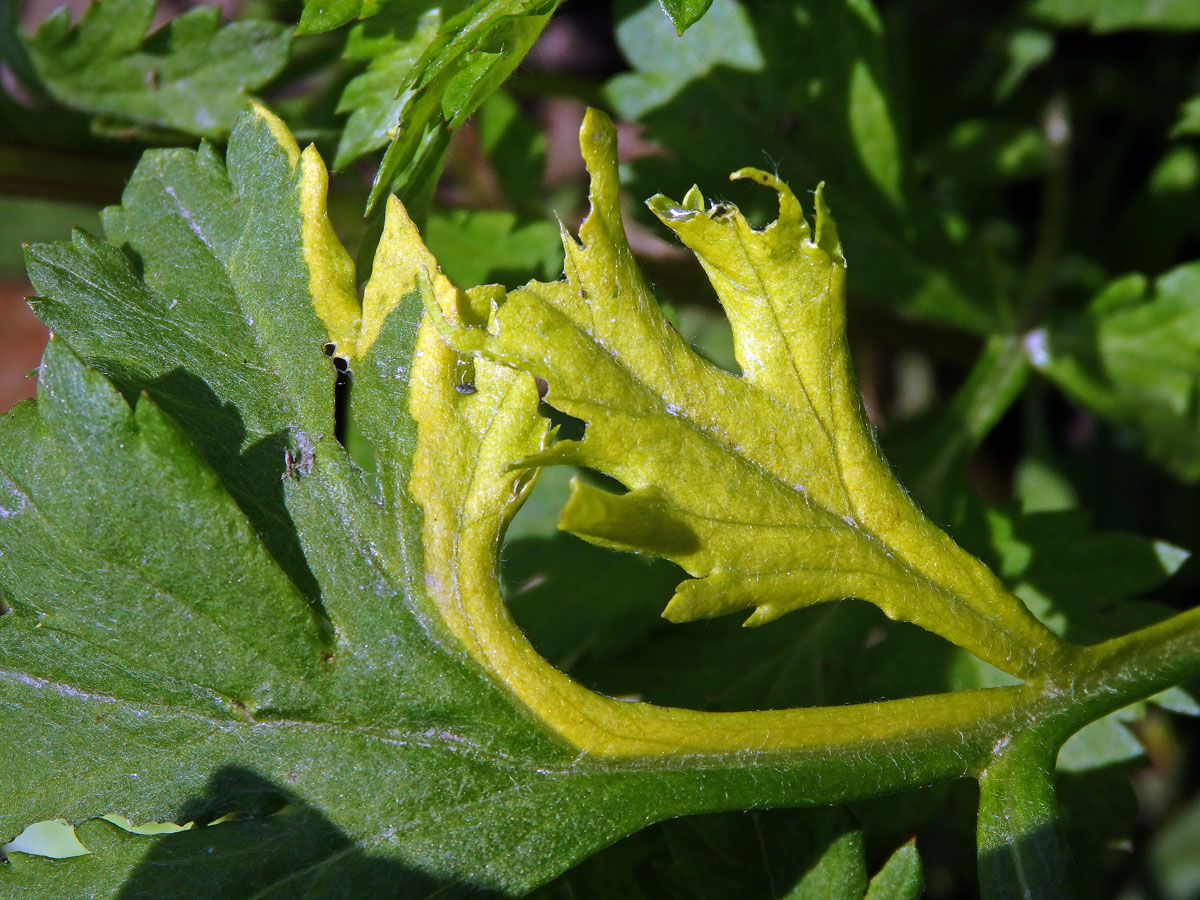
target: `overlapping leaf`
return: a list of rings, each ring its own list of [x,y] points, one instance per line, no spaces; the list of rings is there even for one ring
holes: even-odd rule
[[[580,232],[581,245],[566,239],[566,282],[528,285],[510,294],[483,329],[454,328],[452,341],[546,379],[547,402],[588,423],[582,441],[561,441],[524,464],[569,463],[596,468],[618,479],[629,491],[619,495],[577,481],[561,525],[597,543],[665,556],[695,576],[679,586],[665,613],[677,621],[754,608],[751,623],[766,622],[800,606],[851,595],[870,600],[892,617],[917,623],[1011,672],[1032,672],[1055,642],[989,572],[925,519],[889,473],[858,408],[844,335],[844,261],[833,221],[818,189],[815,228],[810,228],[793,193],[774,177],[754,168],[735,173],[778,192],[779,218],[758,231],[732,206],[707,203],[695,188],[679,203],[655,196],[649,206],[698,256],[730,318],[741,376],[722,371],[696,356],[670,327],[637,269],[623,233],[617,195],[614,128],[601,114],[590,112],[582,133],[585,158],[592,174],[591,213]]]

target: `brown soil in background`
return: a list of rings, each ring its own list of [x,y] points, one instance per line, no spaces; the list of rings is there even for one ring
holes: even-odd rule
[[[6,411],[19,401],[34,396],[36,385],[33,379],[27,377],[38,365],[48,337],[48,330],[34,315],[24,300],[32,291],[28,281],[0,281],[0,412]]]

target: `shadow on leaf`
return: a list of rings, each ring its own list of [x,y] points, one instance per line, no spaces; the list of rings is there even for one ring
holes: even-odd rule
[[[224,898],[228,900],[305,897],[314,900],[367,897],[416,899],[428,897],[485,896],[474,886],[441,880],[400,863],[371,856],[318,810],[295,797],[291,792],[245,769],[229,768],[212,777],[206,792],[182,810],[180,820],[207,823],[226,817],[221,823],[158,839],[117,894],[118,900],[147,900],[151,898]]]

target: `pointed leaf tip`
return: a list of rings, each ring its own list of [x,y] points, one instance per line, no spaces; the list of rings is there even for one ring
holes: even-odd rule
[[[676,32],[681,38],[689,28],[700,20],[711,6],[713,0],[660,0],[660,5]]]
[[[817,187],[814,193],[815,223],[816,242],[820,248],[836,261],[845,264],[842,247],[834,219],[825,199],[825,182],[821,182]]]
[[[614,223],[620,223],[617,132],[613,121],[602,111],[588,107],[580,129],[580,140],[581,152],[590,178],[589,199],[591,210],[579,232],[582,238],[588,226],[597,215]]]

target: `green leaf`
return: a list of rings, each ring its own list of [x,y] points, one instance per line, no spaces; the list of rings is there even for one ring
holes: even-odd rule
[[[48,17],[26,41],[30,60],[48,93],[61,104],[97,118],[104,129],[128,135],[166,130],[223,139],[245,107],[247,98],[277,75],[287,61],[291,32],[279,24],[247,20],[221,26],[219,7],[197,7],[177,17],[164,28],[148,35],[156,8],[156,0],[107,0],[92,4],[74,27],[65,7]]]
[[[1085,513],[1073,510],[1016,515],[995,506],[985,512],[994,570],[1056,632],[1080,643],[1091,643],[1163,617],[1170,611],[1153,603],[1130,603],[1164,583],[1188,560],[1189,553],[1168,543],[1131,534],[1093,531]]]
[[[1049,627],[1076,642],[1091,643],[1170,616],[1170,608],[1138,599],[1161,585],[1182,567],[1190,554],[1176,546],[1131,534],[1093,531],[1085,514],[1075,510],[1014,515],[997,507],[986,510],[995,570]],[[1081,772],[1143,760],[1146,751],[1127,726],[1144,718],[1147,705],[1139,702],[1092,722],[1069,738],[1058,753],[1057,766],[1059,772]],[[1168,697],[1158,696],[1151,701],[1175,706],[1194,715],[1195,701],[1179,687]]]
[[[1200,856],[1197,851],[1198,837],[1200,833],[1200,801],[1194,799],[1183,808],[1175,813],[1164,828],[1154,838],[1150,850],[1150,858],[1155,886],[1167,900],[1183,900],[1194,896],[1200,888]]]
[[[331,30],[356,18],[365,18],[377,14],[381,9],[389,6],[388,0],[304,0],[304,6],[297,28],[297,34],[309,34]]]
[[[97,227],[98,220],[95,208],[79,203],[57,203],[40,200],[7,196],[0,199],[0,276],[7,278],[16,277],[23,269],[22,243],[54,239],[70,232],[71,228],[77,226]]]
[[[1013,696],[1001,690],[833,709],[711,714],[614,701],[569,682],[535,654],[507,619],[495,577],[500,535],[529,482],[510,462],[545,442],[534,379],[482,360],[461,360],[421,318],[428,284],[474,319],[498,291],[453,292],[394,201],[360,310],[349,256],[336,241],[324,210],[325,169],[314,149],[302,153],[277,118],[256,107],[235,126],[224,163],[208,148],[147,153],[119,206],[103,216],[110,244],[79,231],[71,242],[28,249],[39,309],[57,333],[40,372],[39,397],[0,418],[0,659],[0,747],[11,776],[0,785],[0,832],[6,843],[34,822],[61,818],[76,826],[90,855],[56,862],[15,852],[2,874],[6,896],[43,898],[93,892],[163,893],[218,869],[219,884],[267,898],[335,893],[526,893],[594,851],[656,820],[760,805],[821,805],[969,772],[1012,722]],[[375,490],[333,437],[337,368],[352,369],[355,421],[376,455]],[[112,813],[134,823],[197,823],[176,835],[136,836],[92,821]],[[920,722],[920,752],[893,747],[889,735]],[[841,746],[870,767],[846,767],[829,746]]]
[[[401,95],[400,87],[437,36],[441,20],[439,8],[424,9],[406,4],[389,4],[381,14],[355,26],[349,34],[344,54],[347,59],[366,62],[367,68],[348,82],[340,98],[337,111],[348,115],[333,166],[342,168],[358,157],[386,145],[393,136],[389,131],[398,120],[405,100]]]
[[[712,5],[713,0],[660,0],[663,11],[667,16],[680,35],[700,20]]]
[[[538,188],[543,184],[546,162],[546,138],[532,117],[525,113],[507,92],[499,89],[480,108],[476,118],[480,143],[495,174],[509,206],[525,216],[545,220],[545,209],[538,202]]]
[[[801,183],[827,182],[839,212],[844,237],[856,264],[856,294],[909,315],[982,331],[992,327],[991,286],[984,274],[970,269],[980,254],[967,250],[915,185],[882,20],[870,3],[853,0],[744,4],[731,0],[716,0],[704,18],[680,38],[663,18],[655,2],[627,6],[617,28],[618,45],[634,70],[611,79],[605,93],[619,115],[645,124],[647,137],[671,149],[672,159],[650,156],[633,161],[634,189],[643,194],[667,187],[681,194],[689,186],[680,173],[715,186],[733,166],[754,162],[778,169]],[[748,197],[750,218],[762,219],[768,211],[757,199]]]
[[[867,879],[863,848],[863,834],[843,807],[815,810],[758,810],[747,813],[698,816],[665,822],[648,830],[636,840],[627,840],[605,850],[535,894],[535,899],[566,898],[605,900],[616,897],[644,900],[718,900],[734,896],[767,900],[798,896],[862,899]]]
[[[921,895],[924,885],[921,862],[914,838],[895,851],[882,868],[871,880],[864,900],[916,900]]]
[[[1200,134],[1200,95],[1191,98],[1181,106],[1178,120],[1172,131],[1172,137],[1177,137],[1183,135],[1193,135]]]
[[[667,606],[665,616],[679,622],[753,607],[750,624],[766,622],[801,606],[851,595],[869,600],[893,618],[917,623],[1009,671],[1020,671],[1053,645],[1027,612],[985,569],[927,521],[890,475],[857,406],[843,332],[845,265],[831,216],[817,190],[815,229],[810,229],[792,192],[774,177],[753,168],[735,174],[772,188],[779,196],[779,218],[757,231],[729,204],[707,204],[697,188],[677,203],[659,195],[648,202],[652,211],[697,254],[730,317],[741,377],[721,371],[699,359],[669,326],[636,268],[623,233],[617,195],[614,128],[594,111],[585,120],[581,138],[592,179],[591,214],[580,230],[581,245],[565,239],[567,281],[519,288],[491,313],[487,329],[457,328],[453,341],[546,380],[546,402],[588,423],[583,441],[561,441],[527,458],[525,465],[568,463],[595,468],[619,480],[629,491],[618,495],[577,481],[560,526],[602,545],[646,552],[674,561],[691,574]]]
[[[813,842],[819,848],[818,853],[805,872],[783,896],[787,900],[859,900],[868,888],[862,832],[852,827],[848,815],[826,816],[819,820]]]
[[[369,71],[341,104],[343,110],[363,108],[362,123],[355,125],[353,143],[344,141],[338,155],[339,166],[367,148],[381,145],[380,136],[390,142],[372,188],[370,204],[374,205],[390,190],[408,188],[408,173],[438,131],[458,128],[516,68],[546,25],[560,0],[475,0],[442,17],[441,11],[431,6],[421,19],[399,10],[400,22],[421,22],[415,31],[407,24],[393,36],[367,40],[373,33],[371,21],[362,25],[364,37],[354,52],[361,56],[368,45],[382,51],[374,73]],[[419,45],[419,55],[410,62]]]
[[[1034,15],[1053,24],[1063,26],[1087,26],[1100,33],[1130,29],[1159,29],[1176,30],[1200,28],[1200,9],[1190,0],[1037,0],[1030,9]]]
[[[544,279],[553,277],[561,272],[563,258],[558,229],[546,221],[518,224],[515,214],[502,211],[453,210],[431,214],[426,227],[428,245],[449,277],[457,283],[474,284],[500,283],[512,288],[534,277]]]
[[[1197,417],[1195,399],[1200,381],[1200,318],[1194,298],[1200,294],[1200,263],[1189,263],[1166,273],[1151,283],[1137,274],[1115,280],[1094,300],[1087,315],[1048,332],[1039,332],[1034,364],[1078,401],[1099,414],[1134,429],[1144,443],[1147,454],[1182,479],[1200,479],[1200,421]]]

